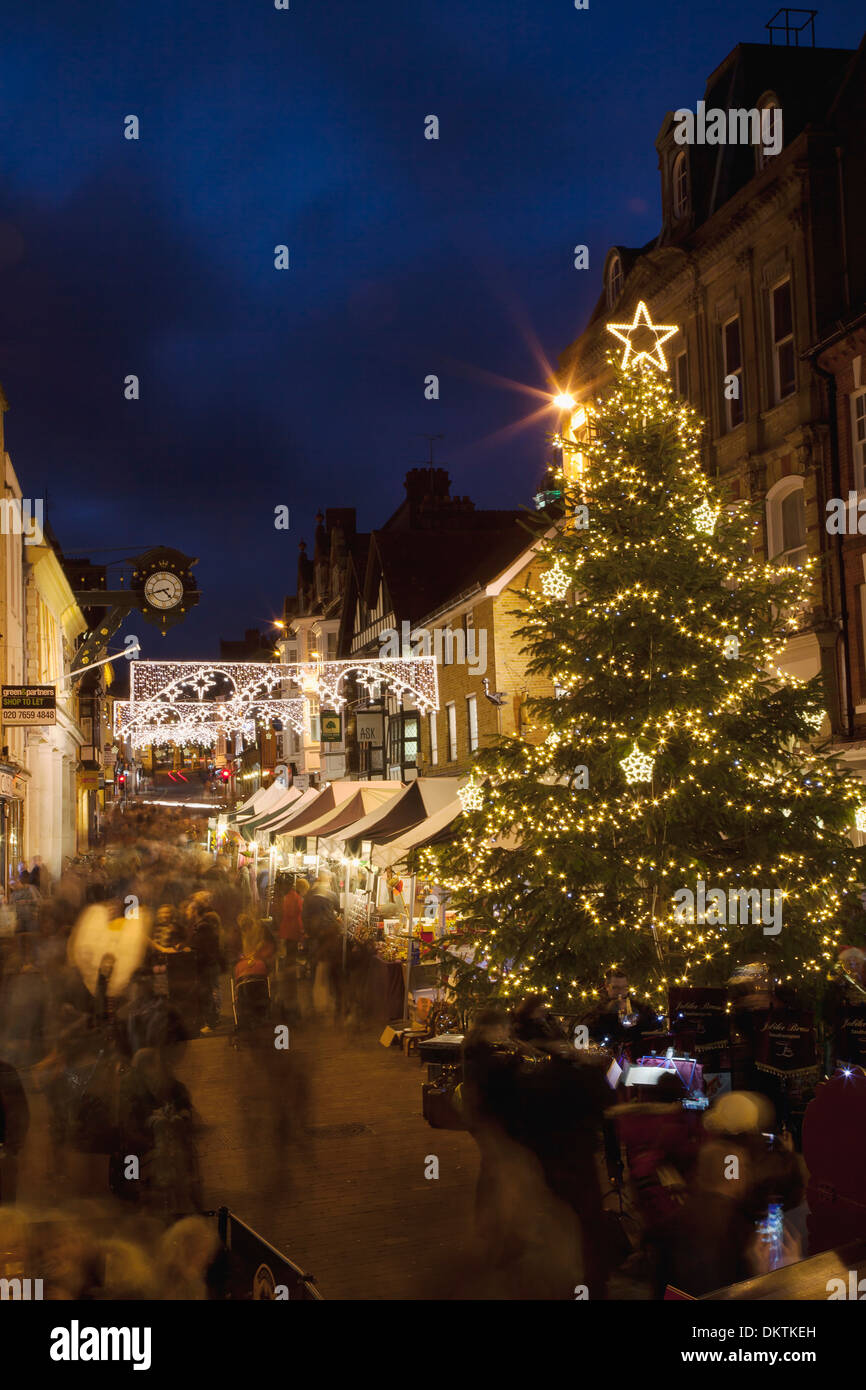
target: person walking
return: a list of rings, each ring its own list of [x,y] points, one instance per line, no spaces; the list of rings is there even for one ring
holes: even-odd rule
[[[293,876],[289,883],[282,903],[280,919],[279,934],[283,947],[282,955],[292,961],[296,960],[298,945],[304,938],[303,915],[303,904],[308,888],[304,880],[297,881]],[[303,894],[298,888],[299,881],[303,886]]]
[[[211,907],[210,895],[206,892],[196,892],[187,904],[187,917],[189,925],[189,945],[196,958],[201,1014],[204,1020],[201,1032],[207,1035],[213,1033],[218,1025],[220,1016],[220,979],[223,957],[220,919]]]

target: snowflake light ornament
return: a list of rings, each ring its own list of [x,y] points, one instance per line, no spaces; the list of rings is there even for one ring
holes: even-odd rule
[[[718,510],[711,507],[709,502],[705,501],[692,511],[692,518],[695,529],[706,534],[712,535],[719,515]]]
[[[635,742],[632,752],[618,763],[623,769],[627,782],[632,783],[648,782],[652,779],[654,764],[654,758],[641,752]]]
[[[484,791],[482,785],[475,781],[473,776],[464,786],[458,788],[457,794],[464,812],[480,810],[483,804]]]
[[[866,834],[866,806],[861,806],[855,810],[855,825],[857,830]]]
[[[824,721],[825,715],[825,710],[809,711],[802,716],[804,721],[808,726],[816,731],[820,729]]]
[[[552,567],[541,576],[541,586],[546,597],[562,600],[567,592],[571,584],[571,579],[562,567],[558,558]]]

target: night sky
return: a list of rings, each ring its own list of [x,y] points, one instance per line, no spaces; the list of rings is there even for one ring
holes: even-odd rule
[[[286,13],[267,0],[153,0],[137,5],[42,0],[4,11],[0,205],[0,378],[8,398],[7,445],[26,497],[47,497],[47,515],[66,553],[113,561],[163,542],[199,556],[200,607],[165,639],[139,621],[144,657],[215,656],[219,640],[278,617],[284,593],[294,592],[298,539],[311,539],[317,508],[357,505],[361,530],[381,524],[401,499],[403,474],[428,456],[424,433],[444,434],[434,456],[480,507],[527,504],[539,471],[551,415],[538,412],[552,363],[583,326],[599,292],[602,262],[610,243],[641,245],[658,230],[660,200],[654,140],[667,110],[696,104],[709,74],[738,42],[763,42],[774,6],[591,1],[587,12],[564,0],[295,0]],[[838,0],[817,16],[819,45],[856,47],[863,30],[862,0]],[[123,381],[132,372],[142,380],[139,402],[124,401]],[[439,374],[441,399],[425,402],[423,384],[427,373]],[[573,269],[572,247],[590,246],[590,271]],[[290,270],[274,270],[274,246],[289,245]],[[290,530],[274,530],[274,507],[290,508]],[[428,114],[440,117],[439,141],[423,138]],[[140,140],[124,139],[124,117],[140,119]]]

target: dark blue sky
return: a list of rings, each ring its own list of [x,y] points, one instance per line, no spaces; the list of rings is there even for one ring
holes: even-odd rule
[[[593,1],[585,12],[565,0],[293,0],[287,13],[265,0],[150,0],[142,6],[42,0],[4,14],[0,199],[0,377],[8,398],[7,444],[26,496],[49,496],[48,516],[68,554],[119,546],[116,557],[164,542],[199,556],[200,607],[164,641],[143,624],[144,657],[213,656],[219,636],[234,636],[279,614],[283,593],[294,591],[298,539],[310,540],[318,507],[356,505],[362,530],[380,524],[401,499],[403,475],[428,452],[421,432],[445,434],[435,456],[479,506],[513,506],[528,502],[544,452],[544,424],[519,428],[539,403],[518,385],[544,390],[547,366],[580,330],[599,292],[599,271],[610,243],[641,244],[657,231],[659,200],[655,137],[667,109],[695,105],[708,75],[738,41],[763,42],[773,6]],[[838,0],[817,17],[819,44],[856,47],[864,28],[861,0]],[[125,402],[122,381],[129,372],[141,377],[141,401]],[[590,271],[573,270],[571,249],[578,242],[590,247]],[[441,400],[424,401],[426,374],[439,375]],[[273,247],[290,247],[291,269],[274,270]],[[274,531],[274,507],[290,508],[291,530]],[[439,116],[439,142],[424,140],[424,117]],[[140,140],[124,140],[123,121],[139,116]]]

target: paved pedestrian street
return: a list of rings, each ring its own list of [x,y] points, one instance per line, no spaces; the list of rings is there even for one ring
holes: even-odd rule
[[[318,1025],[290,1035],[290,1050],[269,1055],[220,1034],[192,1042],[177,1073],[189,1089],[203,1125],[199,1144],[206,1205],[229,1207],[315,1278],[326,1299],[392,1299],[430,1297],[429,1280],[471,1227],[477,1151],[468,1133],[430,1129],[421,1116],[421,1085],[427,1070],[395,1048],[385,1049],[370,1031],[348,1034]],[[281,1123],[279,1103],[280,1084],[298,1106],[309,1091],[306,1126],[288,1111]],[[425,1179],[425,1158],[432,1154],[439,1158],[439,1180]]]
[[[471,1231],[478,1152],[468,1133],[432,1130],[421,1116],[421,1085],[427,1070],[396,1048],[381,1047],[374,1028],[346,1033],[319,1021],[291,1031],[288,1051],[276,1051],[267,1035],[261,1047],[245,1038],[234,1047],[230,1020],[224,1015],[218,1033],[189,1042],[176,1073],[192,1094],[205,1208],[225,1206],[315,1278],[325,1299],[392,1299],[437,1297],[430,1284]],[[127,1212],[107,1191],[108,1156],[65,1153],[65,1172],[58,1175],[49,1142],[46,1104],[32,1071],[23,1072],[33,1121],[22,1164],[19,1200],[24,1206],[67,1211]],[[439,1179],[425,1179],[430,1154],[439,1160]]]

